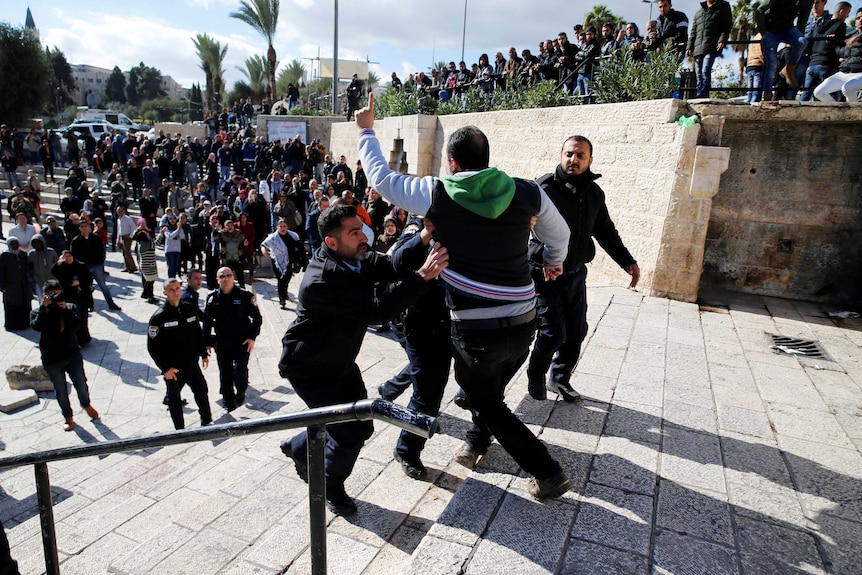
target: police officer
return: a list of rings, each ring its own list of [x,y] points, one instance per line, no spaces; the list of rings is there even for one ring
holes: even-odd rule
[[[165,377],[167,388],[168,406],[175,429],[184,429],[183,405],[180,393],[186,383],[191,388],[200,414],[202,427],[212,423],[212,416],[208,398],[208,387],[197,361],[199,357],[205,370],[208,365],[208,354],[198,317],[198,309],[187,303],[181,301],[181,284],[179,280],[172,278],[165,282],[163,292],[166,297],[166,303],[151,316],[148,328],[148,352]]]
[[[215,347],[220,374],[220,392],[223,396],[225,409],[230,412],[245,402],[245,397],[248,386],[248,363],[250,354],[254,347],[255,341],[261,330],[262,318],[253,293],[236,286],[233,269],[227,267],[220,267],[217,272],[218,289],[210,293],[206,300],[204,314],[204,332],[207,348]]]

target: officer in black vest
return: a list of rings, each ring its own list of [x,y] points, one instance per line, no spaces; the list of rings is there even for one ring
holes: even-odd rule
[[[560,496],[570,488],[570,480],[545,447],[504,403],[504,389],[528,356],[536,325],[535,288],[530,273],[527,250],[531,229],[546,242],[545,275],[550,280],[561,273],[570,231],[556,209],[535,182],[513,178],[489,166],[490,152],[487,137],[475,126],[462,127],[450,136],[447,146],[448,165],[453,176],[420,178],[395,173],[388,166],[373,130],[373,94],[369,94],[369,104],[355,115],[359,129],[359,154],[370,184],[387,200],[413,214],[423,215],[434,224],[436,238],[449,249],[449,267],[442,274],[451,321],[451,337],[456,379],[471,402],[474,426],[467,434],[467,443],[455,460],[471,469],[490,446],[492,434],[523,469],[532,476],[527,491],[537,499]]]
[[[530,395],[536,400],[546,399],[546,389],[559,394],[566,402],[576,402],[580,396],[569,383],[579,357],[582,343],[587,333],[586,264],[595,258],[594,237],[610,256],[631,276],[630,289],[635,289],[641,273],[635,260],[623,244],[606,206],[604,192],[594,181],[601,176],[589,170],[592,163],[592,143],[583,136],[572,136],[563,143],[560,162],[554,173],[542,176],[538,182],[569,225],[571,231],[568,253],[563,266],[563,274],[552,282],[546,282],[534,275],[537,282],[539,323],[538,333],[527,370]],[[534,240],[532,251],[536,251],[542,245]],[[551,379],[546,383],[545,378],[550,367]]]
[[[213,421],[208,398],[207,384],[198,364],[199,359],[204,368],[208,367],[209,360],[198,315],[198,308],[180,300],[182,287],[179,280],[172,278],[165,282],[163,292],[167,298],[165,304],[153,314],[149,322],[147,347],[150,355],[165,377],[167,388],[168,407],[175,429],[184,429],[183,403],[181,397],[182,386],[188,384],[192,391],[200,413],[202,426],[208,425]]]
[[[224,405],[228,412],[243,404],[248,386],[248,363],[250,355],[261,329],[262,318],[253,293],[235,285],[234,272],[228,267],[223,267],[217,270],[217,278],[219,289],[212,292],[207,296],[204,313],[204,336],[207,348],[215,347],[217,361],[220,374],[220,392],[223,397]]]

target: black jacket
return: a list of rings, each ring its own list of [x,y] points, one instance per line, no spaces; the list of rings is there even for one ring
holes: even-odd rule
[[[732,10],[730,4],[725,0],[718,0],[710,7],[706,1],[701,2],[701,7],[695,14],[689,35],[687,49],[691,51],[693,56],[697,57],[716,52],[718,44],[727,42],[732,26]]]
[[[594,181],[601,176],[593,173],[589,170],[575,179],[574,185],[560,176],[559,169],[557,173],[547,174],[538,179],[538,183],[544,190],[568,224],[571,231],[567,257],[564,263],[564,273],[573,272],[594,259],[596,250],[593,238],[597,240],[601,246],[616,263],[624,268],[636,262],[623,243],[607,209],[604,192]]]
[[[198,359],[207,358],[207,352],[198,315],[200,309],[180,300],[179,306],[175,307],[167,303],[153,314],[149,321],[148,328],[147,350],[150,355],[163,374],[170,368],[176,368],[183,372],[183,367],[197,364]]]
[[[219,341],[241,342],[247,339],[256,339],[260,333],[262,322],[262,318],[254,294],[236,285],[229,294],[225,294],[219,289],[213,291],[207,296],[204,313],[204,336],[206,345],[210,346]]]
[[[82,322],[79,310],[73,303],[67,301],[65,310],[53,304],[47,307],[42,306],[31,312],[31,326],[41,334],[39,343],[43,364],[49,364],[68,359],[80,349],[76,334]]]
[[[834,36],[834,38],[823,40],[810,41],[810,50],[811,57],[809,65],[822,65],[837,69],[839,52],[844,46],[844,42],[846,34],[846,28],[843,21],[836,19],[832,19],[823,23],[815,32],[815,37],[830,36]]]
[[[427,283],[410,269],[397,269],[387,257],[369,251],[358,272],[351,270],[324,244],[315,254],[304,275],[299,292],[296,319],[288,328],[283,338],[283,351],[279,364],[280,376],[304,378],[320,377],[323,384],[328,376],[337,378],[345,375],[352,369],[369,325],[378,325],[390,320],[428,290]],[[375,295],[377,284],[394,281],[403,278],[400,284],[387,293]],[[413,248],[424,251],[421,242]]]
[[[88,265],[103,265],[106,257],[105,247],[100,237],[91,232],[86,239],[83,235],[79,235],[72,240],[70,245],[70,249],[75,259],[80,261]]]
[[[659,15],[657,19],[657,25],[658,39],[664,49],[671,49],[681,53],[685,51],[688,38],[689,21],[687,16],[678,10],[670,9],[667,16]]]

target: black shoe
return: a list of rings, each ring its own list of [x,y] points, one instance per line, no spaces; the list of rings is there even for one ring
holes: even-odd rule
[[[245,397],[245,393],[244,393],[236,395],[235,403],[236,407],[244,405],[246,396]]]
[[[122,309],[121,307],[114,303],[113,303],[108,306],[108,307],[110,310],[119,311]]]
[[[334,515],[351,515],[357,513],[357,506],[353,499],[348,496],[341,483],[336,485],[326,485],[326,506]]]
[[[302,458],[297,457],[293,454],[291,444],[291,439],[288,439],[281,442],[280,449],[285,456],[293,460],[297,474],[305,483],[308,483],[308,467],[307,460]]]
[[[537,377],[533,377],[528,372],[528,392],[531,397],[536,400],[547,400],[547,395],[545,376]]]
[[[547,390],[557,394],[566,402],[570,403],[574,403],[580,400],[581,398],[580,394],[572,388],[569,383],[561,383],[552,381],[547,383],[546,388]]]
[[[531,478],[528,483],[527,490],[530,495],[538,500],[543,500],[549,498],[556,498],[561,496],[571,488],[571,483],[565,472],[561,471],[555,475],[546,479]]]
[[[454,404],[464,410],[471,410],[471,406],[469,400],[463,390],[460,388],[453,400]]]
[[[427,470],[418,457],[405,456],[398,453],[397,448],[394,452],[394,459],[400,463],[405,474],[412,479],[423,479],[427,474]]]
[[[402,388],[395,384],[389,381],[388,381],[378,386],[378,392],[381,398],[391,402],[396,400],[403,393],[406,388]]]

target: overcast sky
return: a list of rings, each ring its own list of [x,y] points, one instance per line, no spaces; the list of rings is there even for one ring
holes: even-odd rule
[[[191,39],[198,33],[207,33],[228,46],[225,62],[227,86],[244,77],[238,70],[249,56],[266,53],[265,40],[245,24],[228,16],[240,6],[237,0],[148,0],[140,2],[30,0],[29,4],[44,46],[60,48],[71,64],[87,64],[111,69],[116,65],[125,71],[143,61],[187,87],[204,79]],[[394,70],[402,79],[411,72],[427,71],[434,61],[460,60],[465,8],[465,0],[340,0],[339,5],[339,53],[340,59],[379,62],[370,66],[385,82]],[[505,54],[509,46],[536,51],[538,41],[572,29],[593,6],[593,2],[501,0],[466,0],[466,20],[465,61],[476,62],[480,53],[501,51]],[[275,46],[280,66],[299,58],[307,69],[313,65],[309,58],[333,56],[334,0],[282,0]],[[642,30],[649,17],[650,5],[640,0],[606,0],[601,2],[617,14],[638,23]],[[5,2],[2,19],[14,25],[24,25],[27,3]],[[673,6],[692,17],[698,4],[697,0],[676,0]],[[653,6],[653,18],[657,17],[657,8]]]

